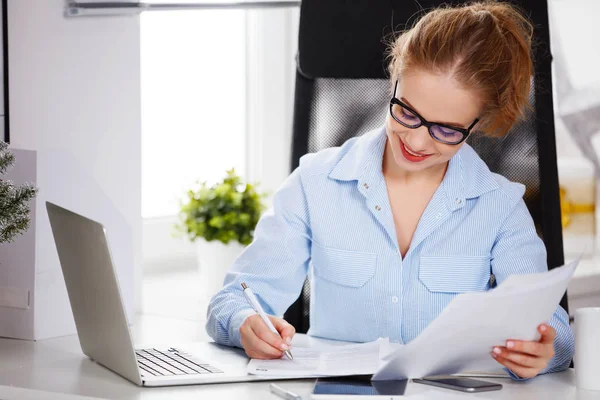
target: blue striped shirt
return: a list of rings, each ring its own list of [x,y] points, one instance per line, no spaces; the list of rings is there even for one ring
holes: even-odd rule
[[[385,129],[378,129],[349,140],[341,146],[306,155],[274,196],[272,206],[261,218],[256,228],[254,240],[236,261],[225,278],[225,285],[210,301],[206,328],[209,334],[218,343],[241,347],[239,329],[245,318],[254,313],[243,296],[240,284],[245,281],[253,290],[267,313],[281,316],[299,295],[306,276],[311,279],[310,335],[354,342],[369,342],[385,336],[398,343],[410,343],[459,293],[489,290],[492,274],[500,284],[510,275],[547,271],[546,251],[523,200],[524,186],[492,173],[472,148],[465,143],[450,161],[445,176],[421,217],[405,257],[401,256],[382,168],[382,159],[386,140]],[[567,313],[559,306],[549,324],[556,329],[555,355],[544,372],[560,371],[568,367],[574,351],[574,340]]]

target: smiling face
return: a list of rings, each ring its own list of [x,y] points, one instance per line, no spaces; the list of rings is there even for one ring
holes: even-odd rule
[[[479,115],[482,109],[481,103],[474,91],[469,91],[460,87],[450,75],[442,75],[421,71],[412,71],[406,73],[399,79],[395,97],[399,99],[418,113],[426,120],[433,123],[440,123],[461,128],[468,128]],[[422,171],[444,169],[449,161],[465,142],[457,145],[450,145],[438,142],[431,137],[428,128],[423,125],[415,129],[407,128],[395,120],[388,111],[386,119],[386,130],[388,138],[388,143],[384,160],[384,168],[391,172],[417,172]]]

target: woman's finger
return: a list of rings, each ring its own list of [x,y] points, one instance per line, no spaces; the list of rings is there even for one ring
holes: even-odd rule
[[[555,329],[548,325],[543,324],[538,327],[541,334],[541,338],[539,342],[530,341],[508,340],[506,343],[506,347],[509,351],[513,351],[546,358],[552,358],[554,354],[554,341],[556,334]]]
[[[536,377],[540,370],[537,369],[521,366],[509,360],[508,360],[497,354],[492,352],[491,354],[495,359],[495,360],[509,369],[514,373],[521,378],[531,378]]]
[[[541,324],[538,328],[542,336],[540,340],[540,343],[551,344],[553,344],[556,336],[556,330],[552,327],[546,324]]]
[[[278,334],[271,331],[261,319],[256,321],[252,324],[250,326],[255,335],[266,344],[270,347],[280,352],[289,348],[289,347],[285,342]]]
[[[270,319],[282,338],[286,344],[290,345],[292,339],[296,332],[295,328],[290,324],[286,321],[284,319],[275,317],[269,316]]]
[[[276,344],[280,343],[283,344],[283,341],[275,334],[268,329],[261,317],[257,315],[254,315],[247,318],[240,328],[241,343],[247,354],[250,358],[269,359],[278,358],[282,356],[282,351],[273,346],[263,339],[256,333],[256,329],[269,340],[278,341]],[[268,331],[266,334],[262,332],[263,328]],[[269,334],[273,336],[268,336]]]
[[[243,344],[247,354],[251,357],[254,358],[266,359],[281,358],[283,354],[283,352],[265,341],[254,331],[254,327],[250,324],[250,332],[243,337]]]
[[[287,350],[287,345],[278,333],[272,332],[262,318],[259,314],[248,317],[247,321],[255,335],[273,347],[279,350]],[[270,317],[271,320],[276,317]]]
[[[510,340],[506,342],[506,350],[511,351],[518,352],[538,357],[545,356],[549,351],[546,344],[543,344],[539,342],[527,341]]]
[[[543,368],[544,363],[545,365],[544,359],[536,356],[532,356],[528,354],[512,351],[498,347],[494,347],[493,353],[503,358],[511,361],[521,366],[532,368]]]

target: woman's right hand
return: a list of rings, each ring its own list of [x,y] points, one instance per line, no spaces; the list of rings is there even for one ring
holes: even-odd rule
[[[248,317],[240,327],[241,343],[246,353],[250,358],[263,359],[277,359],[283,357],[283,351],[291,348],[290,344],[295,332],[295,328],[283,319],[272,316],[268,316],[281,337],[271,331],[259,315],[255,314]]]

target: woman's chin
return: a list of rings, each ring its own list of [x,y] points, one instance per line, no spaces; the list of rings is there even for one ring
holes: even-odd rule
[[[399,157],[395,157],[395,161],[397,166],[403,170],[412,172],[416,172],[425,170],[431,166],[430,160],[425,160],[421,162],[413,162],[406,160],[401,154]]]

